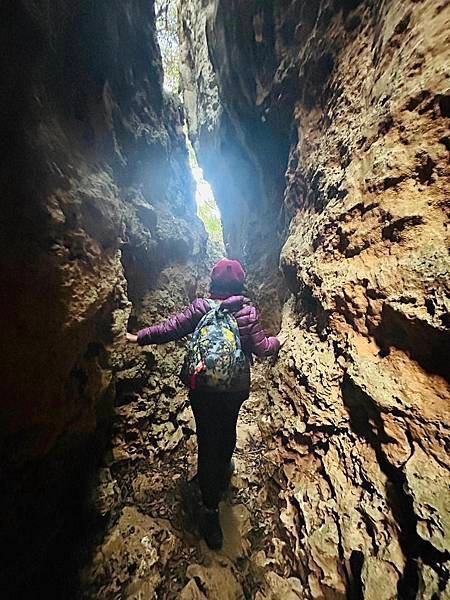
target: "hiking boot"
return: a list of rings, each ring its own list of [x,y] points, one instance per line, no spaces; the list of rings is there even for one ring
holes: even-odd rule
[[[218,550],[222,547],[223,541],[223,535],[219,518],[219,509],[209,509],[204,506],[200,521],[200,533],[211,550]]]

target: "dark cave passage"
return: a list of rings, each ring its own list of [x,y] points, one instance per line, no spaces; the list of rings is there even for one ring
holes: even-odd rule
[[[1,446],[2,598],[26,598],[301,599],[344,598],[438,600],[450,597],[449,397],[450,313],[447,195],[449,175],[448,7],[434,1],[289,1],[185,0],[83,0],[79,3],[18,0],[0,6],[2,42],[0,263],[2,276]],[[178,376],[186,349],[184,342],[139,347],[127,344],[125,334],[162,321],[208,292],[211,266],[224,254],[241,261],[247,272],[246,292],[259,309],[265,330],[284,342],[278,356],[255,361],[251,394],[240,415],[232,484],[219,508],[225,541],[220,552],[209,551],[198,532],[195,425],[186,392]]]

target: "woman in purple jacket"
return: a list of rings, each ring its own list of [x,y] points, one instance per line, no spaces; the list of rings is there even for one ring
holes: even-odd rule
[[[218,549],[222,546],[223,536],[220,525],[218,508],[220,500],[229,483],[234,467],[231,459],[236,445],[236,428],[240,407],[249,396],[249,377],[243,386],[224,392],[214,392],[202,390],[190,390],[189,396],[195,419],[198,444],[198,479],[204,507],[200,521],[200,530],[210,548]],[[281,346],[277,337],[267,337],[261,325],[259,316],[257,311],[242,294],[244,287],[245,273],[241,264],[235,260],[222,259],[214,267],[211,274],[210,300],[222,300],[222,304],[236,317],[240,335],[242,348],[251,361],[252,354],[262,357],[276,354]],[[208,299],[198,298],[182,312],[173,316],[163,323],[140,330],[136,335],[127,333],[127,341],[141,345],[160,344],[180,339],[192,333],[202,318],[211,308]]]

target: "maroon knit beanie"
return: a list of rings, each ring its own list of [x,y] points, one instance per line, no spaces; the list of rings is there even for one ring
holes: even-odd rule
[[[214,265],[211,275],[211,286],[222,289],[231,289],[236,288],[238,289],[242,287],[245,279],[245,272],[240,262],[236,260],[222,259]]]

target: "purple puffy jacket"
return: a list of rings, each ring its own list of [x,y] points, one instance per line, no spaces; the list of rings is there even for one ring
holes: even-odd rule
[[[254,354],[261,357],[275,354],[280,349],[280,341],[275,337],[267,337],[261,325],[258,313],[255,307],[249,305],[249,300],[242,296],[232,296],[222,301],[222,305],[235,315],[238,324],[243,351],[248,355]],[[137,333],[139,345],[160,344],[181,339],[194,331],[201,319],[211,308],[207,299],[198,298],[183,311],[171,317],[167,321],[141,330]]]

